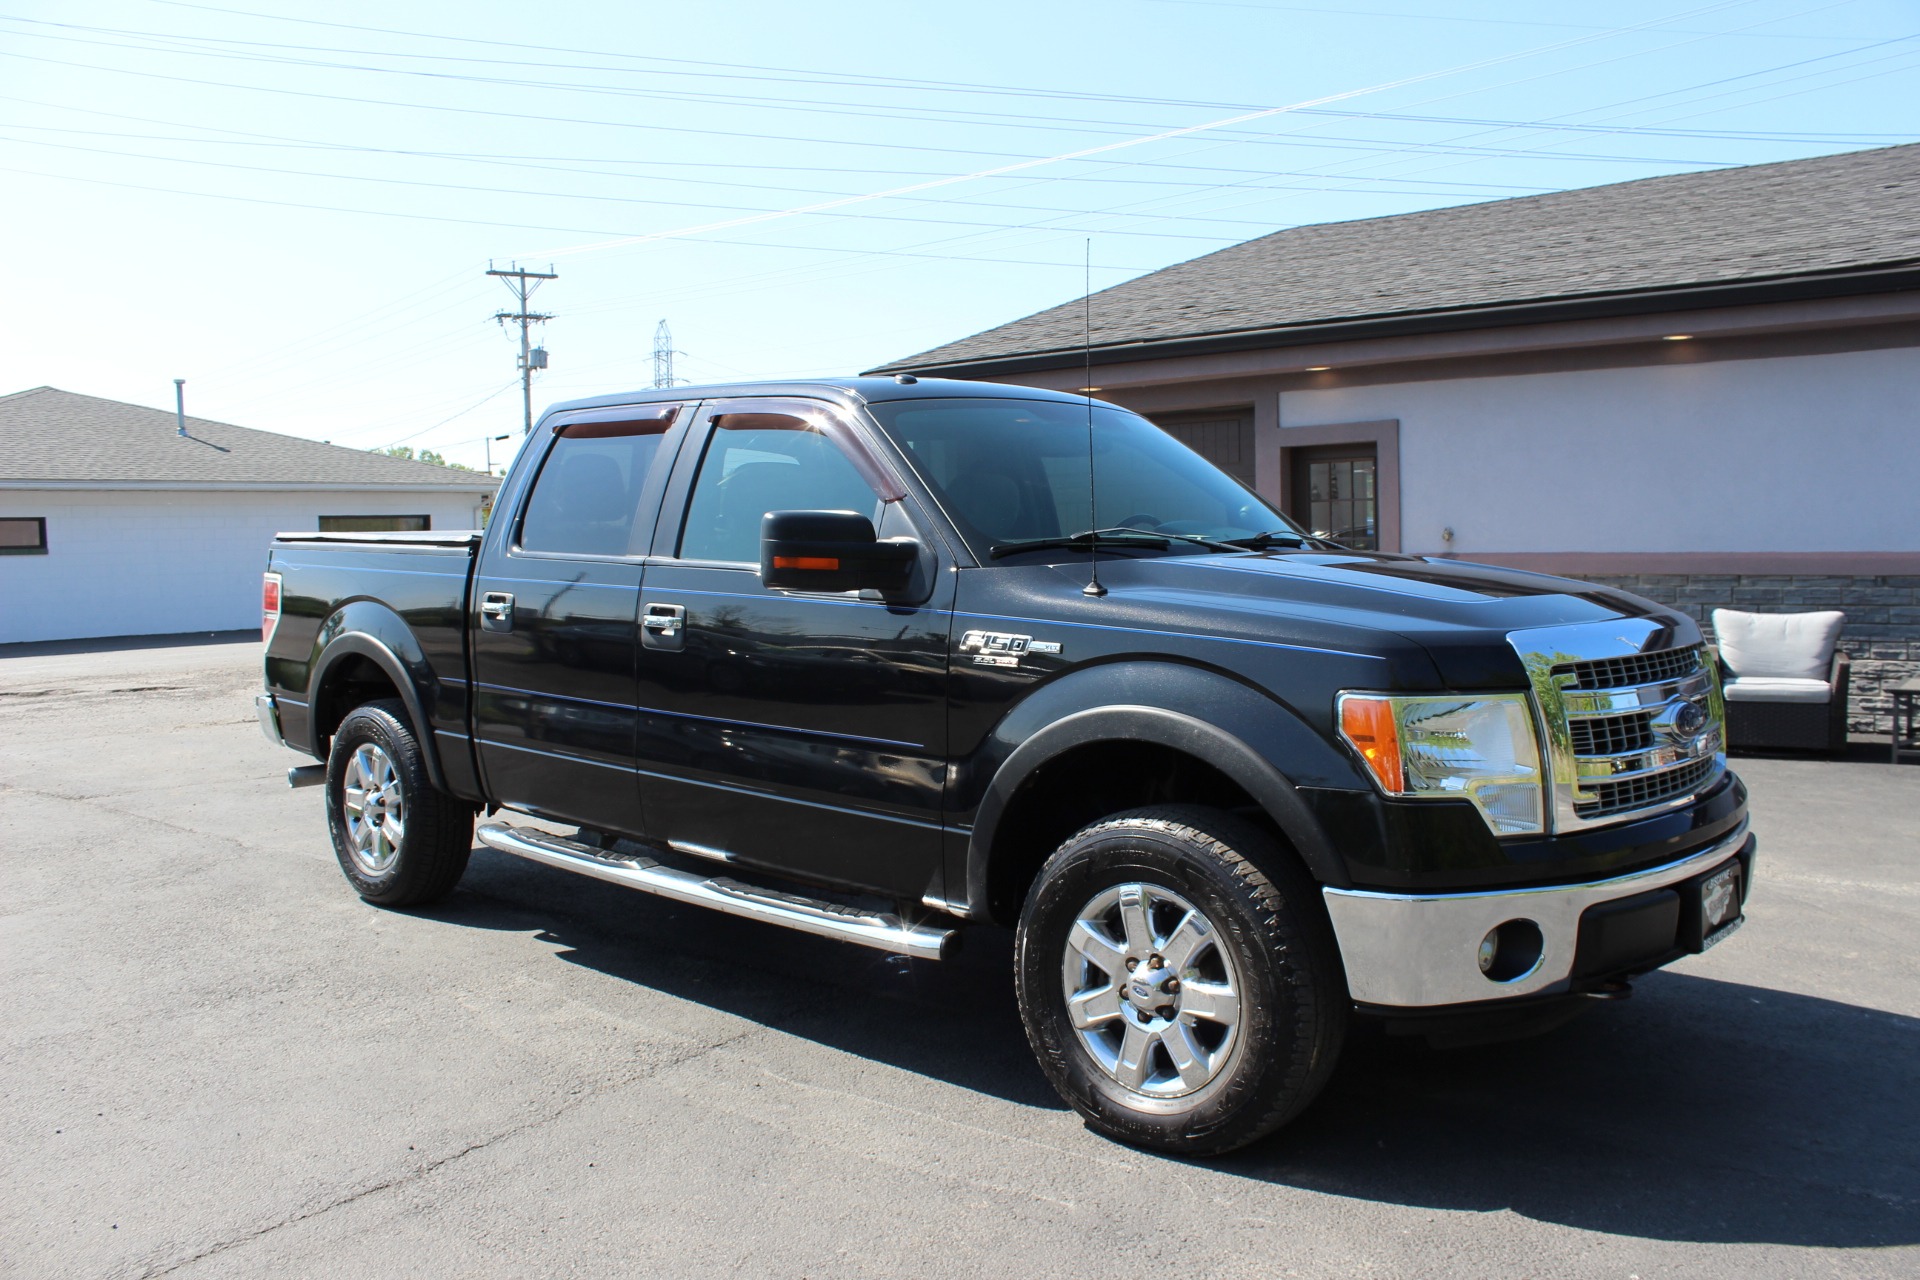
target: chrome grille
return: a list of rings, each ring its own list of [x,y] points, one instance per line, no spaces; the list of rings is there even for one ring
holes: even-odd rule
[[[1655,745],[1651,724],[1652,712],[1638,711],[1622,715],[1580,717],[1568,721],[1573,751],[1576,756],[1598,756],[1645,750]]]
[[[1681,679],[1699,670],[1702,652],[1698,646],[1657,653],[1571,663],[1555,670],[1566,670],[1573,678],[1572,688],[1585,691],[1625,688]]]
[[[1717,683],[1700,644],[1652,650],[1664,628],[1649,618],[1513,632],[1508,638],[1525,665],[1540,713],[1552,782],[1554,829],[1564,831],[1618,821],[1682,804],[1712,782],[1724,768],[1724,714]]]
[[[1597,798],[1589,804],[1577,806],[1583,816],[1596,817],[1646,808],[1679,795],[1690,795],[1715,772],[1718,763],[1709,757],[1653,774],[1596,784],[1591,788]]]

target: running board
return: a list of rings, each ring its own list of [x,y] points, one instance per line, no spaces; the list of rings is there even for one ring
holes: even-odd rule
[[[475,836],[487,847],[528,860],[582,874],[677,901],[920,959],[940,960],[957,939],[957,931],[906,922],[894,915],[868,911],[751,885],[726,877],[705,877],[672,867],[646,855],[625,856],[604,852],[547,832],[490,820],[479,825]]]

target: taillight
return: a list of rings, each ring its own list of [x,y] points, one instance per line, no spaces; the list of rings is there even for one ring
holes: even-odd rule
[[[281,613],[282,580],[279,574],[270,572],[263,575],[262,602],[262,630],[263,642],[270,642]]]

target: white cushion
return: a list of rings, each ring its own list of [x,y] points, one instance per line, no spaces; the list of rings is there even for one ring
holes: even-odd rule
[[[1830,672],[1833,653],[1846,616],[1838,610],[1792,614],[1757,614],[1717,608],[1711,615],[1721,658],[1735,677],[1762,677],[1825,681]]]
[[[1776,677],[1741,677],[1728,682],[1723,689],[1725,700],[1733,702],[1828,703],[1831,699],[1831,686],[1827,681]]]

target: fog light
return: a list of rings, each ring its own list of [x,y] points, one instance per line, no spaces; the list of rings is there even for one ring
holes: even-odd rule
[[[1496,927],[1485,936],[1477,948],[1480,971],[1492,982],[1510,983],[1528,976],[1538,968],[1543,957],[1544,941],[1539,925],[1529,920],[1510,920]]]

